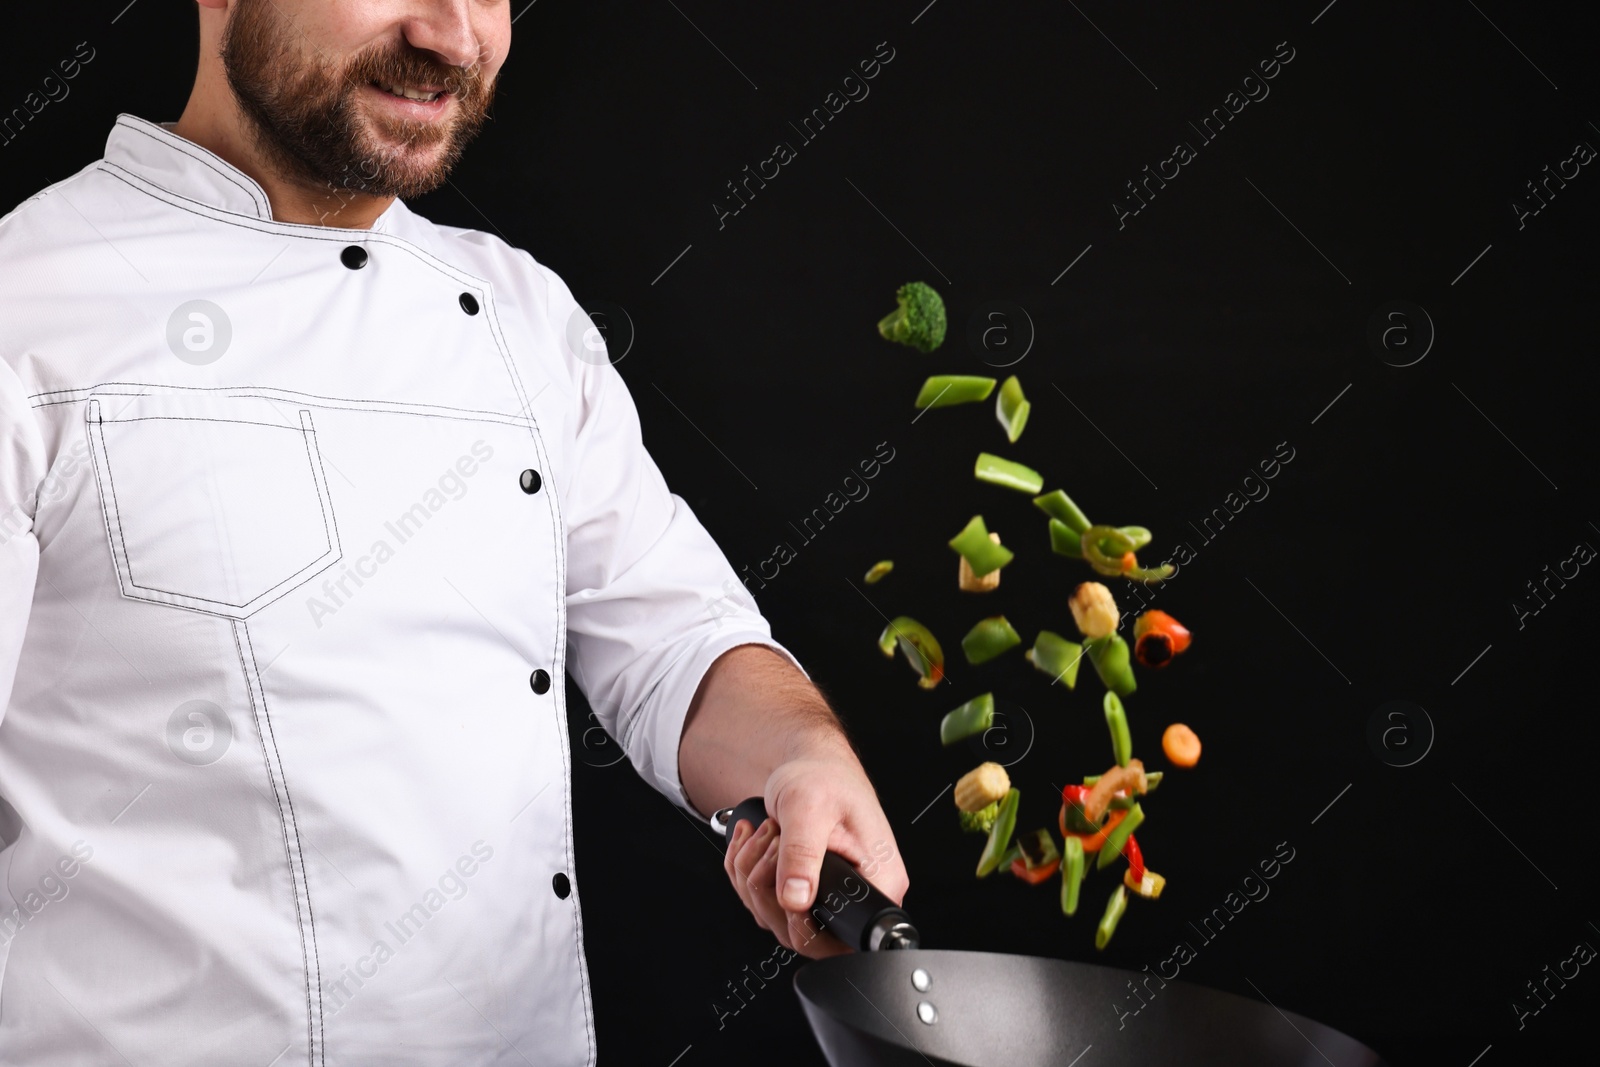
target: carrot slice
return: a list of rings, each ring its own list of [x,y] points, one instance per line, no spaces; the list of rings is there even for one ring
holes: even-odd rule
[[[1162,737],[1162,748],[1168,760],[1175,766],[1187,768],[1195,766],[1200,758],[1201,750],[1201,743],[1198,737],[1186,724],[1175,723],[1168,726]]]

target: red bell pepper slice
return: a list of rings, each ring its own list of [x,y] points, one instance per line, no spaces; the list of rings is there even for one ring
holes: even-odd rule
[[[1134,836],[1130,835],[1122,854],[1127,858],[1132,879],[1137,883],[1142,882],[1145,874],[1145,868],[1141,850]]]

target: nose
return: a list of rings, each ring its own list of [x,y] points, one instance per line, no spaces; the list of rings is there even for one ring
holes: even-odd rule
[[[415,6],[415,12],[404,23],[403,32],[407,42],[416,48],[430,53],[442,64],[457,68],[473,68],[491,65],[487,47],[473,21],[474,0],[437,0]]]

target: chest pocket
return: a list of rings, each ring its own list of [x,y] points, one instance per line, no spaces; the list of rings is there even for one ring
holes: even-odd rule
[[[125,597],[243,619],[341,559],[337,526],[310,410],[291,402],[219,394],[92,395],[85,407],[96,478],[120,589]]]

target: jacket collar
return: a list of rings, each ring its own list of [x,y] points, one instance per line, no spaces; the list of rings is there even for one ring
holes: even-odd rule
[[[274,222],[269,199],[259,184],[250,176],[211,151],[171,131],[172,122],[157,123],[123,112],[118,117],[107,141],[105,159],[168,192],[224,211]],[[392,218],[405,208],[398,198],[373,222],[372,231],[388,231]]]

